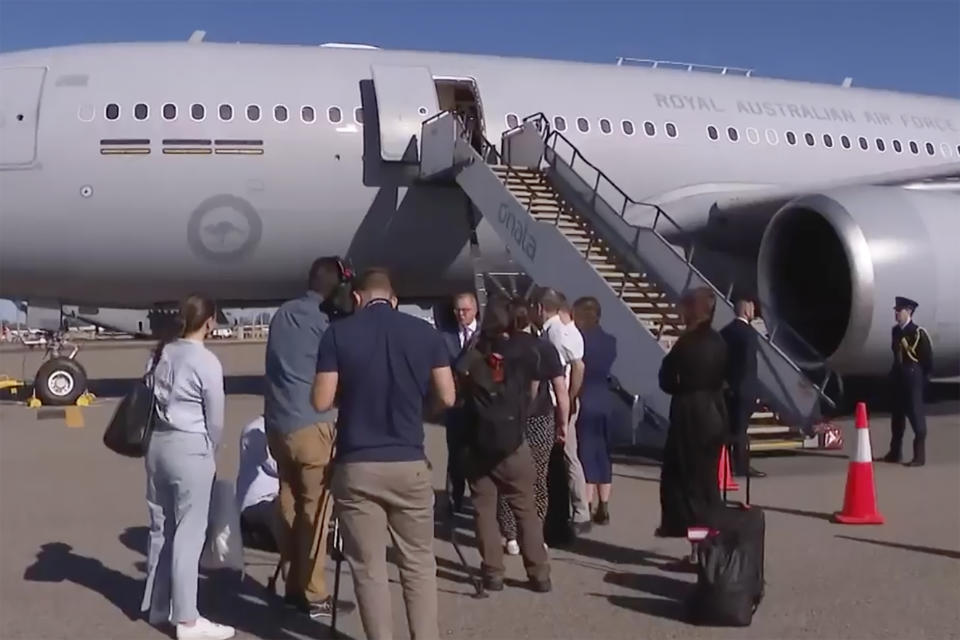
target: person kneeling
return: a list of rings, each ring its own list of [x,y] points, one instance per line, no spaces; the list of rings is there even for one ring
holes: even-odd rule
[[[509,310],[503,301],[492,300],[485,315],[478,340],[465,351],[455,366],[465,398],[465,406],[468,418],[468,442],[469,452],[466,469],[476,515],[476,533],[482,558],[482,572],[485,588],[495,592],[503,589],[504,562],[496,511],[498,495],[503,495],[518,522],[520,548],[531,589],[543,593],[551,591],[550,572],[541,523],[537,516],[534,497],[535,470],[530,449],[524,439],[525,420],[533,398],[539,370],[536,338],[511,326]]]

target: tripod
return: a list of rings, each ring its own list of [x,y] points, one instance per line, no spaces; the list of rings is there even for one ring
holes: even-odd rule
[[[485,591],[482,580],[479,576],[475,575],[456,540],[456,512],[452,501],[448,501],[446,512],[448,533],[450,541],[459,559],[462,566],[475,590],[475,592],[472,597],[480,599],[489,597],[489,594]]]

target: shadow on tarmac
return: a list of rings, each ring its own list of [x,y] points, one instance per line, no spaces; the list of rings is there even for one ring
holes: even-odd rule
[[[960,551],[949,550],[916,545],[876,540],[843,535],[836,535],[837,538],[876,545],[885,547],[905,550],[920,553],[934,555],[956,560],[960,560]]]
[[[606,583],[643,592],[657,597],[642,597],[598,594],[594,593],[589,595],[596,597],[604,597],[613,605],[652,616],[686,623],[687,618],[684,600],[693,588],[691,583],[656,574],[636,574],[621,572],[609,572],[604,579]]]
[[[199,592],[199,609],[210,619],[233,626],[239,631],[263,638],[296,638],[301,637],[324,638],[331,637],[328,624],[313,622],[304,615],[287,611],[267,593],[265,587],[248,575],[243,577],[236,571],[222,570],[201,572],[201,584]],[[71,546],[62,542],[53,542],[42,545],[34,563],[24,573],[24,580],[38,582],[71,582],[100,594],[121,611],[131,621],[144,620],[139,608],[144,586],[144,581],[107,567],[99,560],[76,554]],[[129,527],[118,537],[123,545],[139,553],[144,553],[148,540],[147,527]],[[340,631],[337,637],[349,640],[349,636]]]
[[[88,390],[99,398],[117,398],[125,396],[139,379],[135,378],[103,378],[88,380]],[[225,394],[230,395],[264,395],[264,376],[224,376]]]
[[[832,518],[832,514],[805,510],[776,507],[761,505],[752,505],[763,510],[771,512],[823,520],[829,522]]]

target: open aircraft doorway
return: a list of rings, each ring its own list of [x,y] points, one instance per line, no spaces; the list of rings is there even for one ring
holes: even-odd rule
[[[472,78],[434,77],[440,111],[453,111],[459,114],[465,123],[471,137],[471,144],[478,153],[482,153],[482,142],[485,136],[485,123],[479,91],[475,80]]]

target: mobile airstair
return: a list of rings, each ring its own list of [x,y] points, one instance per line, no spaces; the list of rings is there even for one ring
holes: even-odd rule
[[[465,132],[463,124],[454,113],[444,112],[424,121],[420,137],[420,180],[456,181],[478,211],[502,238],[515,262],[538,284],[562,290],[571,300],[588,295],[596,297],[603,309],[603,327],[618,338],[618,355],[613,372],[625,387],[638,395],[645,424],[640,444],[661,445],[669,415],[669,397],[659,389],[657,376],[662,358],[684,329],[676,304],[684,292],[694,287],[710,287],[718,299],[714,325],[718,330],[736,317],[731,302],[692,265],[693,247],[672,245],[661,231],[678,227],[662,208],[634,201],[585,158],[564,135],[552,130],[543,115],[532,116],[502,136],[500,148]],[[814,443],[813,426],[821,420],[821,402],[832,404],[822,391],[825,379],[818,384],[779,347],[775,335],[788,331],[787,327],[776,327],[759,341],[759,374],[762,406],[758,407],[752,440],[754,449],[794,448]],[[649,207],[654,219],[650,226],[630,225],[625,214],[634,207]]]

